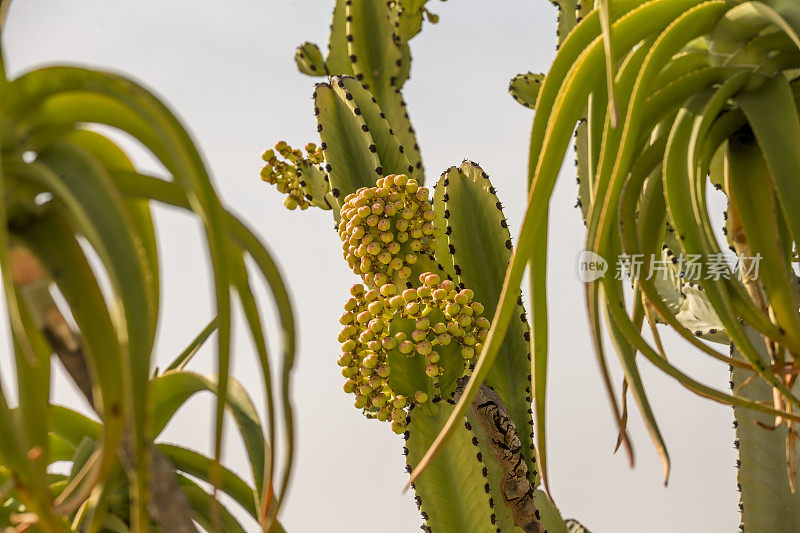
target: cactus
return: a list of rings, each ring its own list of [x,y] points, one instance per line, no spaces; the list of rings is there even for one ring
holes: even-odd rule
[[[520,104],[530,109],[535,109],[536,100],[537,100],[540,86],[544,78],[543,74],[526,73],[515,76],[510,82],[508,90],[511,96]]]
[[[790,452],[796,454],[797,441],[796,430],[793,424],[786,422],[776,424],[775,418],[737,406],[734,410],[735,447],[737,451],[737,487],[739,491],[740,530],[748,531],[792,531],[800,528],[800,519],[796,511],[800,506],[800,494],[796,490],[797,476],[796,469],[786,467]],[[762,380],[752,379],[752,373],[742,368],[731,368],[731,389],[752,399],[771,403],[773,399],[772,389]],[[748,334],[764,358],[770,357],[762,337],[751,330]],[[731,356],[740,361],[745,361],[736,347],[731,345]]]
[[[453,167],[444,173],[437,184],[437,192],[441,189],[447,240],[446,248],[437,250],[437,257],[447,254],[452,255],[455,278],[461,285],[472,288],[481,302],[489,302],[486,312],[488,317],[494,314],[494,304],[499,298],[505,270],[512,253],[511,238],[501,204],[487,174],[474,162],[466,161],[459,167]],[[528,323],[522,305],[517,306],[519,320],[515,321],[506,335],[501,355],[487,377],[486,384],[493,388],[507,408],[515,424],[534,487],[539,483],[533,444],[533,424],[530,412],[531,376],[522,370],[530,368]]]
[[[481,397],[458,421],[452,440],[438,459],[429,465],[426,453],[447,420],[454,413],[487,335],[513,248],[502,205],[486,172],[469,160],[444,172],[432,192],[424,186],[424,169],[401,91],[410,73],[411,58],[408,40],[418,33],[424,20],[437,21],[422,1],[372,2],[365,0],[336,2],[328,58],[323,61],[328,80],[315,86],[314,104],[322,161],[312,149],[307,157],[280,142],[275,148],[288,161],[280,163],[274,150],[266,151],[263,178],[288,197],[285,206],[306,209],[320,195],[307,192],[309,167],[319,169],[329,187],[332,210],[345,261],[362,282],[351,287],[340,321],[338,364],[344,378],[343,390],[366,417],[387,423],[395,433],[403,435],[409,473],[414,473],[413,486],[425,531],[566,532],[566,524],[554,504],[538,487],[540,480],[533,437],[532,386],[528,323],[519,288],[516,325],[504,336],[503,355],[487,377]],[[318,51],[306,42],[295,55],[300,69],[304,74],[322,75],[323,62]],[[520,85],[518,97],[534,102],[540,77],[530,76],[530,87]]]

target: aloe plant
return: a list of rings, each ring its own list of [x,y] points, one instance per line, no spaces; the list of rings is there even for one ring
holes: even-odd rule
[[[368,0],[336,1],[327,56],[311,43],[300,45],[294,57],[301,73],[325,78],[312,91],[319,138],[299,151],[281,140],[264,152],[261,178],[284,195],[284,205],[291,210],[314,207],[331,211],[346,263],[361,280],[351,288],[340,319],[339,358],[332,343],[330,363],[341,366],[344,392],[353,396],[355,407],[403,436],[408,472],[418,470],[426,451],[453,412],[469,376],[482,371],[477,359],[484,346],[513,247],[501,202],[487,173],[471,160],[445,170],[431,189],[425,186],[425,167],[402,92],[410,71],[410,41],[420,30],[424,19],[435,22],[425,1],[372,2]],[[541,489],[533,431],[528,322],[517,285],[515,307],[517,318],[503,339],[501,353],[468,411],[459,415],[450,444],[412,484],[425,531],[533,531],[566,532],[568,526],[546,494]]]
[[[172,112],[144,87],[117,74],[82,68],[56,66],[29,71],[10,81],[0,67],[0,266],[13,339],[18,405],[12,407],[4,390],[0,397],[0,526],[39,531],[196,531],[196,522],[209,531],[245,531],[217,497],[227,493],[266,531],[282,531],[276,519],[292,469],[293,434],[289,382],[294,352],[294,325],[287,293],[274,261],[256,236],[221,204],[196,145]],[[214,277],[217,316],[163,374],[153,368],[152,351],[159,320],[159,259],[150,207],[153,202],[180,207],[202,223]],[[187,398],[204,389],[216,395],[214,457],[207,457],[180,446],[157,443],[159,433]],[[230,375],[232,290],[236,292],[256,347],[265,388],[266,429],[262,426],[251,398]],[[267,345],[246,262],[250,257],[276,300],[283,335],[282,368],[276,376],[267,356]],[[220,464],[224,410],[230,410],[245,443],[254,483],[252,487]],[[90,128],[97,123],[127,132],[162,163],[170,175],[163,177],[143,175],[116,142]],[[93,409],[96,419],[51,402],[52,354],[56,355]],[[213,331],[217,333],[217,376],[203,377],[184,367]],[[275,428],[278,417],[286,424],[286,442],[279,451]],[[55,461],[70,462],[70,474],[55,474],[50,467]],[[283,413],[276,413],[275,394],[282,395]],[[0,15],[4,19],[10,2],[0,2]],[[53,293],[61,295],[66,305],[56,304]],[[213,490],[210,494],[197,481],[206,481]]]
[[[697,395],[735,407],[739,476],[741,527],[747,531],[795,531],[797,527],[797,423],[798,301],[797,278],[793,264],[800,231],[796,209],[800,173],[797,69],[800,64],[800,6],[794,1],[600,0],[593,3],[558,2],[560,49],[546,76],[523,75],[514,79],[509,90],[518,101],[536,109],[530,142],[528,206],[485,346],[460,402],[422,463],[427,464],[457,430],[482,382],[498,364],[507,327],[515,323],[518,288],[526,266],[531,272],[534,397],[540,465],[546,484],[546,398],[548,349],[546,273],[549,200],[561,165],[574,133],[579,202],[586,227],[586,250],[614,264],[621,257],[640,257],[642,273],[664,267],[667,275],[657,281],[624,264],[621,278],[609,274],[586,281],[585,298],[596,353],[622,443],[628,444],[626,415],[612,387],[601,329],[605,321],[624,373],[623,398],[630,390],[663,464],[665,481],[669,475],[669,456],[640,376],[638,354]],[[705,385],[672,364],[661,346],[657,323],[664,323],[701,352],[731,368],[731,393]],[[695,258],[708,267],[729,249],[739,257],[737,270],[714,268],[715,275],[692,279],[686,259]],[[729,200],[726,213],[712,212],[707,201],[710,187],[720,190]],[[725,235],[716,234],[711,223],[715,218],[725,223]],[[647,319],[654,341],[646,341],[641,330]],[[712,342],[731,344],[731,355],[714,347]]]

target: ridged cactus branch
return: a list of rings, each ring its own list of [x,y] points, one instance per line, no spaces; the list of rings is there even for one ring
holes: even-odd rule
[[[310,76],[320,76],[328,74],[328,70],[324,59],[317,45],[313,43],[307,42],[301,45],[296,51],[295,56],[295,61],[299,71]]]
[[[356,79],[362,82],[375,97],[402,145],[408,148],[407,157],[418,172],[417,178],[422,184],[424,172],[415,133],[410,121],[405,102],[400,91],[405,78],[403,46],[407,46],[400,38],[398,31],[398,22],[393,20],[390,5],[382,1],[360,0],[349,0],[346,6],[347,18],[346,33],[349,56]],[[405,61],[410,61],[410,55]]]
[[[489,486],[482,474],[485,459],[477,446],[474,434],[464,424],[460,424],[448,449],[414,484],[415,499],[424,521],[423,530],[429,533],[482,533],[500,531],[496,524],[493,501]],[[453,409],[452,402],[443,400],[413,407],[409,413],[404,452],[407,456],[407,469],[410,473],[418,464]]]
[[[508,90],[511,96],[520,104],[530,109],[534,109],[541,85],[544,79],[544,75],[531,73],[528,73],[516,75],[510,82]]]
[[[345,392],[354,395],[354,405],[369,418],[390,423],[393,431],[404,435],[409,474],[416,468],[454,410],[458,382],[471,375],[491,324],[485,315],[494,314],[512,252],[512,241],[499,199],[485,172],[470,160],[443,173],[430,200],[417,141],[401,91],[410,74],[411,57],[408,41],[419,32],[426,17],[432,23],[438,19],[426,9],[427,0],[338,0],[334,11],[329,54],[325,60],[315,45],[304,43],[294,57],[302,73],[328,76],[328,82],[316,85],[314,99],[322,157],[318,170],[330,192],[322,197],[332,206],[345,261],[365,283],[353,286],[340,321],[340,358]],[[520,293],[515,314],[519,317],[508,331],[497,363],[491,370],[478,397],[455,430],[446,449],[413,484],[427,532],[508,532],[517,531],[566,533],[566,524],[547,494],[535,488],[540,483],[533,437],[530,332]],[[290,195],[288,207],[310,205],[318,195],[309,192],[303,160],[317,163],[317,152],[304,159],[288,149],[290,164],[282,190]],[[521,104],[534,107],[543,75],[529,74],[514,79],[509,90]],[[575,4],[570,17],[562,17],[561,27],[575,23]]]
[[[446,226],[447,248],[437,250],[437,257],[451,255],[457,282],[474,290],[477,298],[486,303],[487,313],[494,314],[495,303],[499,298],[507,265],[511,258],[512,243],[502,206],[487,174],[474,162],[466,161],[459,167],[452,167],[440,177],[435,198],[444,204],[433,208],[442,211]],[[531,409],[530,334],[526,315],[520,298],[515,320],[511,323],[496,363],[492,366],[486,381],[504,402],[516,426],[533,486],[538,486],[539,478],[533,441],[533,425]]]
[[[787,533],[800,530],[800,492],[792,489],[787,462],[790,457],[797,458],[799,440],[794,425],[742,407],[734,407],[735,447],[738,453],[737,464],[737,486],[739,493],[739,509],[741,514],[740,531],[747,533]],[[774,400],[772,388],[763,380],[753,379],[753,373],[747,369],[731,368],[731,389],[753,400],[772,404]],[[769,357],[763,338],[751,331],[750,336],[765,357]],[[744,359],[732,344],[731,356],[740,361]],[[798,392],[800,387],[794,386],[793,391]]]
[[[374,143],[369,149],[376,153],[385,174],[406,174],[410,177],[415,177],[415,168],[410,163],[406,153],[406,147],[401,144],[387,120],[377,101],[364,84],[351,77],[331,77],[331,85],[334,90],[351,109],[353,113],[362,117],[369,130]]]
[[[488,477],[491,485],[499,489],[503,503],[511,516],[514,525],[529,533],[544,533],[545,529],[534,501],[535,492],[529,480],[529,473],[516,427],[500,397],[486,385],[482,385],[473,401],[468,417],[473,426],[476,421],[483,433],[479,441],[486,443],[497,461],[488,461],[489,469],[494,470]],[[463,381],[458,389],[463,390]]]
[[[346,196],[361,187],[369,187],[374,185],[376,179],[384,175],[377,154],[369,149],[375,144],[362,117],[353,113],[349,107],[328,84],[317,84],[313,95],[322,149],[325,161],[325,170],[328,174],[333,197],[339,202]],[[338,211],[339,204],[333,208]]]

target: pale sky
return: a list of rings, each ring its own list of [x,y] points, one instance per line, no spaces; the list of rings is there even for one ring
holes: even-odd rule
[[[364,419],[343,391],[338,365],[337,320],[350,285],[358,281],[342,259],[330,213],[317,210],[288,212],[279,194],[259,180],[260,152],[281,138],[298,147],[317,139],[310,93],[318,80],[297,73],[293,60],[294,47],[307,40],[326,46],[333,0],[234,0],[222,3],[205,0],[16,0],[10,12],[4,39],[10,76],[43,64],[79,63],[123,72],[153,89],[183,120],[199,144],[224,202],[256,229],[279,262],[292,295],[300,333],[294,385],[298,445],[294,477],[281,519],[289,533],[317,531],[404,533],[417,530],[422,521],[410,495],[399,494],[406,477],[400,439],[385,424]],[[673,462],[670,486],[664,489],[660,464],[636,411],[629,422],[637,456],[636,470],[630,470],[624,457],[612,455],[616,432],[592,351],[576,264],[585,234],[575,204],[574,174],[569,156],[552,202],[549,271],[552,346],[549,395],[550,486],[563,515],[578,519],[595,533],[735,532],[738,522],[731,409],[699,399],[642,361],[642,371]],[[494,182],[515,238],[524,207],[527,146],[533,112],[520,106],[505,92],[510,78],[521,71],[545,72],[555,52],[555,10],[548,0],[431,0],[430,8],[442,18],[412,41],[413,68],[404,93],[418,135],[430,185],[443,170],[467,157],[481,163]],[[212,318],[211,291],[203,246],[196,221],[168,209],[156,210],[162,257],[162,316],[156,360],[162,364],[176,355]],[[166,439],[208,452],[212,441],[212,399],[196,397],[166,431]],[[665,346],[674,364],[722,390],[727,386],[728,369],[668,335]],[[258,402],[262,396],[254,357],[240,323],[236,331],[235,374]],[[227,463],[247,477],[241,444],[232,437],[227,444]],[[76,397],[62,378],[55,385],[55,400],[75,405]],[[213,372],[213,349],[199,353],[193,368]],[[9,357],[0,356],[6,390],[11,385]],[[137,150],[143,168],[158,170]],[[277,336],[273,325],[268,329],[275,352]],[[10,339],[3,320],[2,337],[10,350]]]

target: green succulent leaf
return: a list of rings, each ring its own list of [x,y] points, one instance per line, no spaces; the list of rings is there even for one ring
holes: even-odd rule
[[[208,324],[188,346],[166,367],[165,371],[176,370],[183,370],[184,368],[208,339],[217,329],[217,325],[216,318],[213,318]]]
[[[191,397],[198,392],[207,391],[218,394],[218,387],[216,379],[191,372],[174,370],[166,373],[154,379],[151,386],[154,407],[152,435],[159,435],[178,409]],[[261,495],[266,456],[266,444],[260,421],[254,405],[244,389],[235,379],[229,377],[229,385],[224,404],[233,416],[247,452],[249,465],[259,494]]]
[[[280,272],[268,251],[249,228],[227,212],[227,227],[232,240],[244,252],[251,257],[270,289],[278,312],[281,331],[282,346],[281,355],[283,363],[280,379],[286,444],[285,449],[285,466],[279,496],[279,503],[270,507],[274,517],[277,512],[292,471],[294,444],[293,403],[289,393],[290,378],[293,370],[296,345],[296,334],[291,303]],[[139,174],[134,175],[123,173],[115,177],[122,193],[129,197],[153,199],[166,204],[189,210],[190,206],[183,190],[175,183]],[[237,285],[251,332],[257,334],[252,307],[252,298],[242,297],[245,286],[239,278]],[[265,381],[270,379],[269,366],[265,360],[266,349],[263,336],[255,343],[261,358],[261,366]],[[268,383],[265,387],[267,393],[271,392],[271,387]],[[262,511],[265,507],[268,502],[262,502]],[[264,492],[262,499],[269,493]],[[276,443],[272,442],[274,451]],[[272,475],[272,467],[268,472]]]
[[[154,225],[148,202],[143,200],[125,199],[124,202],[128,216],[133,225],[137,241],[142,246],[147,263],[148,288],[152,291],[149,297],[151,302],[159,302],[159,269],[158,252]],[[72,130],[64,135],[64,140],[87,151],[107,169],[135,170],[134,166],[126,153],[116,144],[105,136],[90,130],[81,128]],[[158,305],[151,314],[153,322],[152,329],[154,335],[158,318]]]
[[[213,459],[192,450],[171,444],[157,444],[158,449],[168,458],[178,471],[188,474],[213,486],[213,478],[216,474]],[[246,510],[254,520],[258,520],[258,512],[257,508],[258,500],[254,490],[236,474],[226,468],[222,467],[219,477],[219,490],[227,494]]]
[[[23,228],[19,228],[15,234],[36,256],[49,273],[69,305],[74,319],[82,333],[84,342],[83,354],[94,378],[94,402],[103,420],[102,459],[100,480],[109,475],[116,462],[116,449],[120,442],[124,423],[124,374],[121,351],[122,333],[115,328],[97,279],[73,231],[72,225],[62,209],[52,206],[33,223]],[[66,414],[56,414],[54,405],[53,423],[57,426]],[[64,427],[74,424],[77,429],[85,426],[72,421]]]
[[[178,475],[178,483],[181,489],[186,495],[195,513],[194,519],[207,531],[223,531],[227,533],[246,533],[246,531],[236,518],[218,501],[216,497],[205,490],[197,483],[183,475]]]
[[[215,295],[219,320],[218,353],[218,366],[223,392],[227,384],[230,343],[230,302],[228,273],[225,260],[228,242],[224,235],[220,202],[215,193],[201,158],[192,140],[180,123],[164,105],[144,88],[118,75],[69,67],[51,67],[30,72],[11,82],[1,109],[14,119],[20,120],[33,133],[59,125],[70,128],[79,123],[96,122],[122,129],[141,141],[167,168],[186,193],[193,209],[203,220],[214,273]],[[134,402],[136,446],[140,469],[147,467],[145,430],[146,376],[142,362],[150,353],[145,354],[137,343],[149,343],[150,334],[131,338],[133,358],[138,364],[136,378],[144,383],[141,387],[133,387],[138,399]],[[146,473],[140,470],[137,491],[143,495],[137,499],[140,506],[134,521],[142,522],[146,520],[144,506],[147,499]],[[220,398],[216,414],[215,453],[219,456],[222,440],[223,406]],[[132,325],[149,317],[148,311],[140,311],[140,315],[130,316]]]

